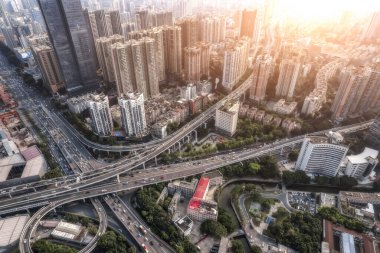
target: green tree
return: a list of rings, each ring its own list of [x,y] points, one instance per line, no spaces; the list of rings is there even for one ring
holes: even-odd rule
[[[288,158],[289,160],[294,162],[295,161],[297,160],[299,154],[299,150],[293,149],[295,150],[293,150],[288,154]]]
[[[228,234],[232,233],[236,228],[232,220],[232,218],[228,212],[224,209],[223,208],[219,208],[218,218],[218,222],[226,228]]]
[[[202,233],[210,235],[214,237],[219,238],[227,235],[227,230],[224,226],[217,222],[212,220],[205,220],[201,225],[200,230]]]
[[[52,253],[50,252],[59,253],[74,253],[77,251],[69,246],[57,244],[50,242],[46,240],[39,240],[32,244],[32,248],[33,252],[38,253]]]
[[[45,173],[45,175],[43,177],[44,180],[49,179],[60,177],[62,177],[64,175],[62,171],[61,170],[57,168],[54,168]]]
[[[253,175],[257,174],[260,170],[261,168],[260,164],[256,163],[250,163],[249,166],[250,171]]]
[[[253,245],[251,248],[251,253],[262,253],[262,251],[260,247],[256,245]]]
[[[237,253],[243,253],[245,252],[244,249],[242,242],[237,240],[232,240],[232,252]]]

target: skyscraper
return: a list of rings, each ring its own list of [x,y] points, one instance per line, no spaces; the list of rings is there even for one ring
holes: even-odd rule
[[[48,90],[52,93],[56,92],[63,86],[64,82],[62,74],[53,48],[47,45],[36,45],[31,47],[32,52],[41,72],[43,79],[43,83]]]
[[[103,76],[104,81],[108,83],[111,83],[116,81],[115,76],[113,65],[112,56],[111,45],[116,43],[119,42],[124,42],[124,36],[118,35],[111,35],[113,36],[105,37],[100,37],[100,38],[96,40],[96,48],[98,59]]]
[[[280,71],[278,80],[276,88],[276,96],[281,97],[292,98],[296,87],[300,72],[301,64],[297,60],[293,59],[285,59],[281,61],[280,66]]]
[[[267,86],[271,71],[272,65],[272,59],[270,55],[260,55],[256,58],[256,62],[254,63],[253,70],[253,81],[252,85],[250,89],[250,99],[251,99],[257,102],[261,102],[265,99]]]
[[[92,122],[92,130],[98,135],[103,136],[107,136],[112,134],[113,128],[113,123],[109,106],[109,101],[107,96],[103,94],[90,94],[87,101],[89,110],[90,110],[90,114]]]
[[[136,91],[143,94],[147,97],[155,96],[159,94],[157,67],[154,43],[154,39],[147,37],[145,37],[139,40],[131,40],[124,43],[117,43],[111,46],[112,50],[113,64],[115,72],[116,81],[118,93],[120,95]]]
[[[380,39],[380,13],[379,11],[373,13],[367,26],[364,30],[362,34],[361,40],[364,41],[369,41],[376,40]]]
[[[240,37],[246,36],[250,38],[253,38],[254,33],[257,10],[250,10],[244,9],[242,12],[241,22],[240,31]]]
[[[109,12],[108,13],[110,20],[112,30],[112,34],[117,34],[122,35],[121,19],[120,14],[118,10],[114,10]]]
[[[200,41],[212,43],[217,43],[225,40],[226,19],[223,17],[207,17],[200,20]]]
[[[190,47],[186,47],[184,50],[184,65],[185,79],[190,82],[196,82],[200,81],[201,77],[204,76],[208,77],[209,75],[210,48],[209,43],[199,42],[194,44],[194,45]]]
[[[166,79],[166,75],[165,68],[166,70],[165,53],[163,31],[161,27],[156,27],[146,30],[142,30],[131,32],[128,34],[128,38],[138,40],[144,37],[149,37],[153,39],[154,39],[155,55],[157,67],[157,72],[159,81],[163,81]]]
[[[46,0],[39,0],[39,5],[45,21],[50,39],[52,42],[64,77],[66,90],[70,93],[86,88],[97,85],[96,74],[96,55],[95,50],[91,41],[90,29],[84,18],[80,0],[58,0],[54,1]]]
[[[164,50],[164,54],[166,66],[166,71],[171,74],[179,75],[182,70],[182,47],[181,26],[165,26],[161,28],[163,32]]]
[[[342,70],[342,79],[338,90],[333,103],[332,108],[333,115],[333,119],[337,120],[341,120],[358,112],[359,104],[361,98],[365,92],[367,92],[366,88],[368,83],[371,71],[369,68],[361,67],[357,67],[351,66]]]
[[[191,46],[196,42],[199,41],[199,22],[197,18],[193,17],[188,17],[182,19],[177,22],[177,25],[181,27],[182,42],[182,46],[183,48]]]
[[[140,137],[145,135],[147,126],[145,117],[144,98],[143,94],[139,93],[128,93],[119,97],[118,101],[121,109],[122,124],[125,131],[128,136],[133,136]]]
[[[184,63],[185,79],[190,82],[196,82],[200,80],[200,75],[201,55],[201,49],[198,47],[192,46],[194,47],[185,47],[184,50]]]
[[[369,78],[365,88],[360,99],[357,110],[358,112],[362,113],[372,109],[379,108],[380,108],[380,86],[379,88],[380,80],[380,63],[376,63],[370,66],[369,67]]]
[[[222,84],[224,88],[230,91],[233,89],[237,82],[245,72],[248,66],[248,60],[249,44],[250,40],[246,37],[244,37],[238,41],[234,41],[227,44],[226,49],[224,53],[223,74],[222,80]]]

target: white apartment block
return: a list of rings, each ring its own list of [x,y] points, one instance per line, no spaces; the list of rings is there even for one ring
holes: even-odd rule
[[[135,136],[140,137],[146,135],[147,126],[145,117],[144,100],[144,95],[140,93],[127,93],[127,94],[120,96],[118,100],[120,105],[121,111],[122,124],[127,135],[130,136]]]
[[[191,83],[186,86],[180,88],[180,94],[181,98],[187,100],[187,101],[192,99],[196,97],[197,95],[197,86]]]
[[[113,123],[110,110],[108,97],[103,94],[90,94],[87,100],[88,106],[90,112],[92,123],[92,130],[98,135],[103,136],[107,136],[112,134],[113,128]]]
[[[217,130],[230,136],[234,135],[236,131],[238,118],[240,104],[239,101],[231,101],[226,103],[223,107],[217,110],[216,113],[215,126]]]
[[[372,149],[366,147],[362,153],[355,155],[347,156],[346,159],[347,164],[346,162],[345,174],[349,176],[354,177],[359,180],[368,175],[371,173],[378,163],[378,159],[379,151]]]
[[[304,140],[296,164],[296,169],[304,171],[307,173],[333,177],[336,176],[345,157],[348,150],[348,147],[340,145],[332,144],[327,137],[308,136]]]

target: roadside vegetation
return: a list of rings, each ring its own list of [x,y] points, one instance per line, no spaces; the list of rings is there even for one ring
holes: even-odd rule
[[[38,253],[53,253],[51,252],[58,253],[73,253],[77,252],[77,250],[71,247],[64,245],[54,243],[47,240],[39,240],[32,244],[32,248],[33,252]]]
[[[153,186],[145,187],[137,192],[136,199],[138,206],[138,210],[142,216],[154,233],[158,235],[161,239],[165,241],[169,244],[174,248],[176,252],[181,253],[194,253],[198,252],[196,247],[185,237],[180,234],[180,233],[171,221],[170,217],[166,210],[160,204],[156,204],[156,200],[159,196],[162,189],[164,185],[162,184]]]
[[[276,221],[268,226],[267,230],[264,231],[264,234],[274,239],[278,242],[284,245],[294,249],[300,252],[307,253],[314,253],[320,251],[320,237],[322,233],[322,224],[321,220],[317,217],[313,216],[307,212],[297,212],[289,214],[287,211],[281,210],[273,214],[273,217],[276,217]]]
[[[136,253],[136,248],[134,247],[130,247],[127,243],[124,237],[124,236],[116,234],[114,231],[110,230],[100,237],[97,246],[94,251],[96,253]]]
[[[362,222],[357,219],[343,215],[341,214],[337,208],[331,207],[320,207],[318,210],[318,215],[323,219],[329,220],[335,224],[340,224],[347,228],[348,229],[354,230],[360,233],[364,231],[366,227],[365,226]]]

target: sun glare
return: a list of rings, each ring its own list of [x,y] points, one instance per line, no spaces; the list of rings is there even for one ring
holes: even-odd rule
[[[365,15],[376,10],[380,10],[380,1],[372,0],[280,0],[280,6],[279,10],[280,14],[288,17],[294,19],[306,21],[330,21],[339,18],[343,11],[349,11],[357,15]]]

